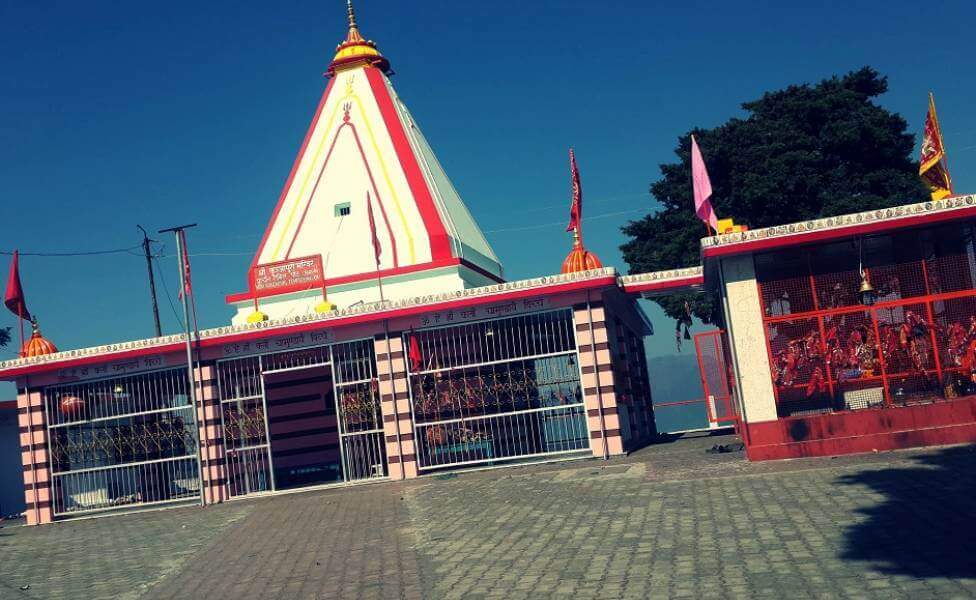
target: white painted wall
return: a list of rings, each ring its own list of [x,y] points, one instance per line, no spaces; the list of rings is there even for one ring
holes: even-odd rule
[[[326,101],[259,260],[262,264],[301,256],[322,255],[326,278],[330,278],[374,271],[375,265],[366,209],[366,192],[371,193],[376,224],[382,249],[381,269],[394,268],[393,241],[396,245],[399,267],[431,261],[429,240],[419,210],[411,192],[363,68],[337,72],[329,97]],[[345,218],[335,216],[335,204],[351,203],[351,214]],[[351,126],[343,124],[347,107]],[[391,238],[383,214],[384,210],[393,234]],[[294,245],[289,255],[288,248],[294,239]],[[303,211],[305,218],[299,231]]]
[[[762,318],[762,312],[752,255],[741,255],[722,259],[720,264],[724,277],[728,306],[728,329],[731,341],[735,348],[745,421],[750,422],[777,420],[775,398]]]

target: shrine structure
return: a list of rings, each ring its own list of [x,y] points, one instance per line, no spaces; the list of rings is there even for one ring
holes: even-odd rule
[[[294,488],[410,478],[452,469],[509,465],[529,461],[621,455],[654,440],[655,428],[643,339],[653,332],[636,300],[675,292],[708,292],[720,299],[722,329],[695,336],[710,421],[738,428],[752,460],[845,453],[976,440],[976,196],[964,196],[853,215],[715,236],[702,240],[702,266],[622,276],[586,249],[578,236],[559,274],[507,282],[499,261],[389,81],[390,61],[360,31],[350,5],[348,31],[328,69],[329,82],[246,276],[246,291],[226,298],[235,311],[231,323],[191,337],[193,364],[188,366],[185,336],[173,335],[59,352],[36,328],[22,357],[0,363],[0,379],[16,382],[27,515],[30,524],[120,510],[194,502],[207,504]]]

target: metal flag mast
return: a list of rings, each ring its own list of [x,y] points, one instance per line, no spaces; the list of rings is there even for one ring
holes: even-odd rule
[[[199,423],[193,348],[194,341],[191,335],[191,317],[195,321],[195,306],[191,311],[190,298],[192,289],[188,277],[188,269],[189,261],[186,250],[185,230],[197,226],[193,223],[159,230],[159,233],[174,232],[176,239],[184,320],[184,328],[187,362],[187,372],[192,410],[193,425],[196,431],[197,443],[197,466],[200,485],[200,506],[206,506],[204,487],[204,475],[202,467],[202,437]]]

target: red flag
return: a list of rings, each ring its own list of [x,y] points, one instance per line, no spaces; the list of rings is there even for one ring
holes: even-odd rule
[[[380,242],[378,238],[370,196],[367,190],[367,204],[369,224],[371,233],[372,242],[377,268],[379,268],[381,255],[382,254]]]
[[[570,162],[572,182],[573,197],[570,214],[570,220],[568,225],[566,231],[579,231],[581,219],[582,205],[582,196],[579,172],[576,162],[574,151],[570,148]]]
[[[408,357],[410,361],[412,371],[416,372],[421,370],[423,366],[423,358],[417,337],[414,333],[410,335]]]
[[[185,230],[180,230],[179,233],[181,239],[183,251],[182,261],[183,259],[184,280],[184,284],[179,294],[179,298],[182,299],[185,292],[188,296],[192,295],[191,278],[189,255],[188,248],[186,242]]]
[[[19,253],[15,250],[13,254],[7,286],[5,298],[5,306],[21,319],[31,320],[32,318],[27,308],[21,283],[19,273]]]

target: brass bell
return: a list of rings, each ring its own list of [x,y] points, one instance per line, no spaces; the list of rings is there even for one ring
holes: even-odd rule
[[[859,295],[863,304],[869,306],[874,304],[876,297],[876,291],[871,283],[867,272],[862,272],[861,277],[861,283],[859,289]]]

